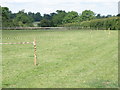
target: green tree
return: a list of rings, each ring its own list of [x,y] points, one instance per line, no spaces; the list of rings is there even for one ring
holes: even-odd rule
[[[38,26],[43,27],[50,27],[51,25],[51,21],[46,19],[42,19],[44,20],[41,20],[39,24],[38,25]]]
[[[116,15],[119,17],[120,17],[120,14]]]
[[[96,18],[98,19],[102,18],[101,15],[102,14],[97,14]]]
[[[10,18],[11,12],[8,7],[1,7],[2,11],[2,26],[5,27],[12,27],[12,20]]]
[[[42,17],[40,13],[38,12],[35,14],[34,15],[33,19],[34,17],[34,21],[41,21],[42,19]]]
[[[95,13],[93,11],[89,10],[85,10],[84,12],[83,10],[81,17],[83,22],[84,21],[88,21],[94,19],[95,19]]]
[[[51,20],[53,18],[48,14],[44,14],[43,19]]]
[[[52,21],[55,27],[56,26],[61,25],[63,20],[67,13],[66,12],[61,10],[57,10],[56,12],[58,13],[53,16]]]
[[[112,15],[107,15],[106,18],[112,17]]]
[[[27,26],[32,26],[33,18],[27,15],[28,14],[23,11],[25,10],[23,10],[19,11],[16,15],[16,18],[14,19],[16,23],[17,21],[19,24],[19,26],[24,26],[22,27]]]
[[[70,12],[69,11],[63,20],[63,23],[71,23],[76,22],[79,16],[77,12],[73,11]]]

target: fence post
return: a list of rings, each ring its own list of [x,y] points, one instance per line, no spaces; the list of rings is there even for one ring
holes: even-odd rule
[[[36,42],[35,38],[33,43],[34,47],[34,65],[36,65],[37,56],[36,53]]]

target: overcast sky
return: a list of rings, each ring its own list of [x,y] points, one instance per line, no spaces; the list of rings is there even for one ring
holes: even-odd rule
[[[97,14],[99,13],[103,15],[109,15],[107,14],[116,15],[118,14],[118,1],[120,0],[0,0],[0,5],[3,6],[9,7],[9,9],[13,12],[18,12],[20,10],[25,9],[25,12],[30,12],[28,11],[35,12],[40,12],[42,15],[46,13],[47,14],[54,12],[57,10],[73,11],[78,11],[76,12],[80,13],[85,10],[91,10],[95,12]]]

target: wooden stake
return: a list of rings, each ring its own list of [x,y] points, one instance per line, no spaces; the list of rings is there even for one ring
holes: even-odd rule
[[[34,65],[36,65],[37,56],[36,53],[36,42],[35,38],[33,43],[34,47]]]
[[[109,36],[111,34],[109,29]]]

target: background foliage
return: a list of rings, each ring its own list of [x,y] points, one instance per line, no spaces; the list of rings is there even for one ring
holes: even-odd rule
[[[115,16],[116,15],[112,16],[112,15],[103,16],[99,14],[95,14],[94,12],[90,10],[86,10],[84,11],[80,14],[74,11],[71,11],[67,12],[63,10],[58,10],[55,12],[48,14],[44,14],[43,16],[39,13],[41,12],[34,13],[30,12],[26,13],[25,10],[22,10],[17,13],[12,13],[9,9],[8,7],[0,7],[1,10],[2,8],[2,26],[5,27],[31,27],[35,26],[44,27],[55,27],[60,26],[69,27],[76,28],[74,27],[80,28],[87,29],[85,28],[90,29],[109,29],[116,30],[120,29],[120,26],[118,25],[120,21],[119,14]],[[36,25],[33,24],[36,23]]]

